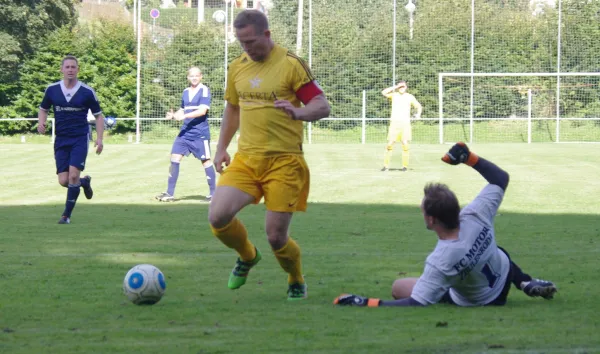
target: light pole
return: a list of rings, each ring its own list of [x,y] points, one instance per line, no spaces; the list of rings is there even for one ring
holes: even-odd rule
[[[198,0],[198,18],[197,20],[198,24],[203,23],[205,19],[205,1],[203,0]]]
[[[415,3],[414,5],[413,0],[408,0],[408,2],[405,8],[409,14],[409,31],[410,35],[409,36],[412,41],[413,38],[413,31],[414,17],[413,15],[416,8]]]
[[[297,29],[296,50],[296,55],[301,56],[302,44],[303,38],[302,40],[303,32],[303,12],[304,4],[303,0],[299,0],[298,3],[298,7],[297,16],[298,14],[297,23]]]

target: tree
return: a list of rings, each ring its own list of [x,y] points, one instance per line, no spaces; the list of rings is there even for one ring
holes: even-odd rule
[[[59,70],[62,58],[68,54],[76,55],[80,62],[80,80],[88,84],[95,89],[101,103],[104,114],[120,117],[130,117],[134,115],[135,105],[136,81],[135,42],[132,34],[131,27],[111,22],[105,22],[96,26],[84,27],[76,27],[74,31],[66,27],[60,28],[49,35],[36,53],[24,62],[19,73],[20,77],[21,90],[15,98],[11,108],[14,113],[0,111],[11,116],[36,117],[45,88],[50,83],[60,80],[62,76]],[[30,123],[24,123],[19,126],[23,129],[30,129]]]
[[[46,36],[53,31],[64,26],[71,28],[76,24],[77,16],[73,0],[0,0],[0,83],[13,82],[9,84],[0,84],[0,106],[8,104],[9,99],[18,89],[18,85],[14,84],[18,81],[18,64],[25,57],[33,53],[43,43]]]

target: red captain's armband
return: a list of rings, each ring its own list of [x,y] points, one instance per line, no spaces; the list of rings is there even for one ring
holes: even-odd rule
[[[296,96],[305,106],[309,102],[315,97],[323,93],[323,91],[315,80],[309,82],[301,87],[296,91]]]

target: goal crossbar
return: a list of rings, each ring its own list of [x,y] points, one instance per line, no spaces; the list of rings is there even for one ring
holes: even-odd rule
[[[461,73],[443,72],[438,74],[440,78],[445,76],[460,77],[512,77],[544,77],[577,76],[600,76],[600,72],[556,72],[550,73],[546,72],[536,73],[504,73],[500,72],[488,73]]]

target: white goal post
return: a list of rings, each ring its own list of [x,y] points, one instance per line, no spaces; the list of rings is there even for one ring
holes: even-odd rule
[[[573,84],[571,86],[561,85],[561,77],[600,77],[600,72],[553,72],[515,73],[495,72],[487,73],[443,72],[438,74],[439,144],[443,144],[445,140],[444,131],[444,124],[451,121],[469,121],[469,142],[473,142],[474,122],[488,120],[510,120],[527,122],[527,142],[532,143],[532,89],[527,87],[532,83],[518,83],[519,77],[526,82],[526,78],[554,78],[551,96],[554,105],[553,114],[535,118],[537,120],[552,121],[555,125],[554,142],[561,142],[561,122],[570,120],[577,121],[592,121],[600,126],[600,112],[592,111],[593,116],[589,118],[576,118],[561,114],[561,95],[561,89],[568,89],[568,87],[586,86]],[[506,78],[514,77],[515,86],[503,86],[510,87],[514,90],[518,88],[527,99],[527,112],[519,116],[474,117],[474,111],[473,107],[478,105],[477,99],[473,97],[478,93],[474,87],[474,79],[487,77]],[[469,91],[468,102],[462,102],[470,108],[468,114],[463,114],[459,117],[445,117],[445,107],[444,97],[446,93],[443,79],[454,78],[458,81],[462,78],[470,78],[470,87],[463,89]],[[600,84],[592,83],[587,86],[595,86],[598,93],[596,100],[600,97]],[[546,88],[544,93],[549,94],[550,89]],[[466,94],[460,97],[465,98]],[[600,141],[600,137],[596,141]]]

